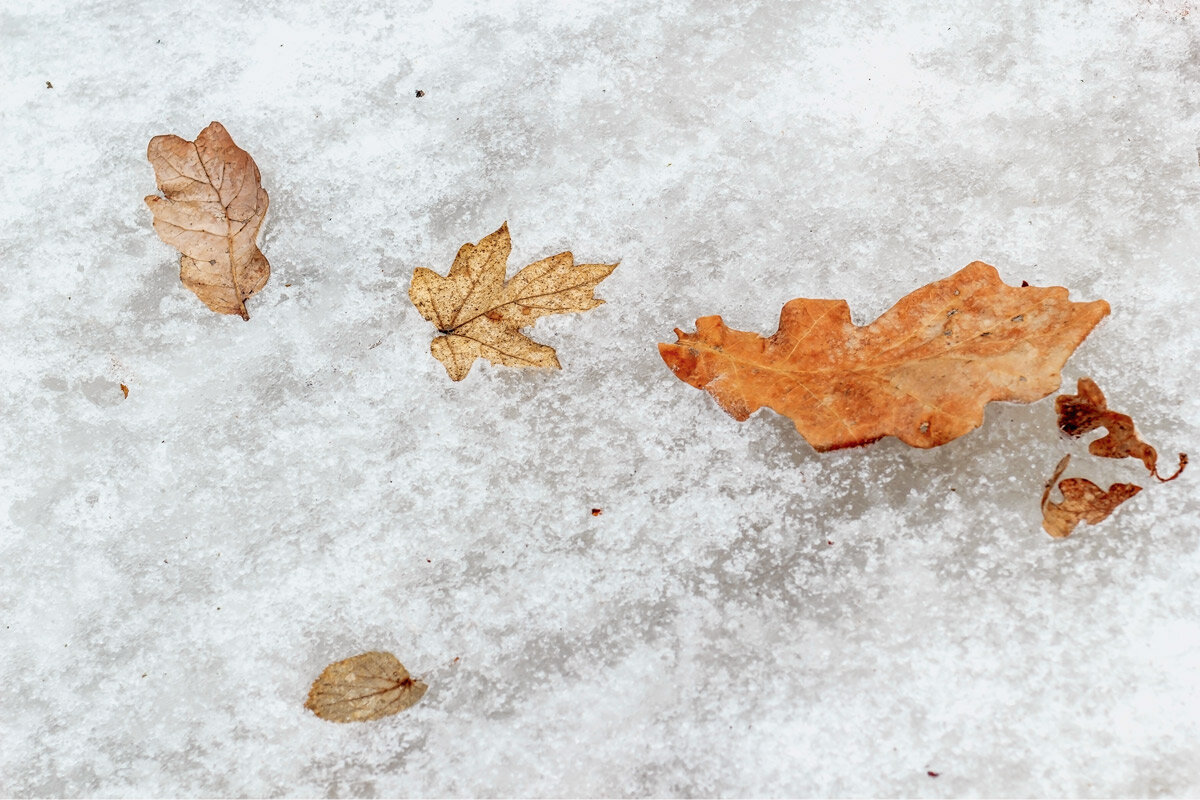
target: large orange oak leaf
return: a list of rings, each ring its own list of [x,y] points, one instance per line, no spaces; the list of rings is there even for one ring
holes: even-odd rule
[[[554,349],[533,341],[519,331],[545,315],[587,311],[605,302],[594,296],[595,286],[611,274],[618,264],[575,264],[572,253],[568,251],[534,262],[521,269],[511,280],[505,281],[511,241],[506,223],[476,244],[464,244],[459,250],[447,277],[422,267],[414,270],[409,297],[422,316],[436,327],[440,335],[431,341],[431,354],[442,363],[453,382],[464,379],[477,357],[508,366],[561,368]]]
[[[783,306],[778,331],[770,338],[728,328],[719,315],[697,319],[695,333],[676,332],[678,343],[658,345],[663,359],[680,379],[711,394],[722,408],[740,422],[764,406],[792,419],[799,433],[819,452],[861,445],[892,435],[915,447],[928,448],[944,444],[982,425],[985,404],[992,401],[1032,402],[1053,392],[1060,386],[1062,365],[1110,308],[1105,301],[1071,302],[1065,287],[1014,287],[1003,283],[994,267],[975,261],[953,275],[913,291],[868,326],[855,326],[845,300],[793,299]]]
[[[147,156],[154,168],[157,184],[163,196],[152,195],[144,198],[154,217],[154,228],[163,241],[181,251],[181,281],[213,311],[250,319],[244,301],[264,287],[270,275],[270,265],[255,243],[268,206],[268,194],[262,189],[259,170],[250,155],[236,145],[220,122],[214,121],[191,142],[174,135],[155,136],[149,143]]]

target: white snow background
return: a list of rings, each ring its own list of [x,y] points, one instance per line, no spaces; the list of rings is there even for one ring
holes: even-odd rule
[[[1199,452],[1200,12],[1181,0],[906,2],[204,2],[2,0],[0,13],[0,794],[17,796],[736,795],[1200,795],[1200,515],[1194,469],[1170,485],[1150,481],[1139,463],[1096,460],[1055,432],[1053,401],[989,407],[983,428],[933,451],[896,442],[818,455],[773,411],[740,424],[670,373],[654,347],[709,313],[738,328],[773,333],[782,303],[794,297],[845,298],[863,325],[910,291],[979,259],[996,265],[1008,284],[1066,285],[1076,300],[1108,299],[1114,310],[1067,363],[1063,389],[1090,374],[1158,449],[1169,472],[1179,450]],[[507,222],[514,238],[510,270],[569,248],[580,262],[622,262],[597,291],[606,306],[538,322],[531,334],[559,351],[561,372],[477,365],[458,385],[428,353],[433,330],[406,298],[414,267],[447,271],[457,249]],[[193,137],[214,119],[258,162],[271,202],[261,242],[273,274],[243,320],[210,312],[178,281],[178,253],[157,239],[143,197],[156,191],[145,145],[157,133]],[[328,724],[302,707],[310,684],[327,663],[370,649],[391,650],[432,688],[410,712],[368,724]],[[1040,489],[1064,452],[1077,455],[1068,474],[1147,487],[1105,522],[1055,542],[1040,529]]]

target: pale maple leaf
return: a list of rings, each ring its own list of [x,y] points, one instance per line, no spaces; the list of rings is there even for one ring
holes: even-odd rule
[[[574,264],[572,253],[565,252],[531,263],[506,282],[507,260],[512,246],[506,223],[476,244],[462,245],[447,277],[425,268],[415,269],[409,293],[410,299],[424,318],[434,324],[440,335],[431,342],[431,353],[441,362],[454,382],[465,378],[477,357],[508,366],[561,368],[554,349],[535,342],[518,331],[546,315],[586,311],[605,302],[593,296],[596,285],[610,274],[618,264]]]

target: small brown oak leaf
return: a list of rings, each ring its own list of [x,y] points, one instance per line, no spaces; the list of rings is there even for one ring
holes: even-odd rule
[[[1059,429],[1066,435],[1076,438],[1102,427],[1106,429],[1107,434],[1089,444],[1089,453],[1096,456],[1116,459],[1130,457],[1139,459],[1153,476],[1161,482],[1171,481],[1180,475],[1188,463],[1188,456],[1184,453],[1179,453],[1179,465],[1175,473],[1165,478],[1157,473],[1157,453],[1154,447],[1141,440],[1136,431],[1131,417],[1108,409],[1104,394],[1092,379],[1084,377],[1077,380],[1077,395],[1064,394],[1055,399]]]
[[[498,365],[561,368],[553,348],[535,342],[518,331],[545,315],[587,311],[605,302],[593,296],[596,285],[610,274],[618,264],[574,264],[572,252],[565,252],[534,262],[521,270],[510,280],[505,281],[511,242],[507,224],[475,244],[462,245],[447,277],[425,268],[415,269],[409,295],[416,309],[442,334],[431,342],[431,353],[443,364],[452,381],[464,380],[476,358],[485,358]]]
[[[1080,522],[1096,524],[1105,519],[1121,504],[1142,491],[1142,487],[1133,484],[1113,483],[1106,492],[1090,480],[1079,478],[1070,478],[1057,482],[1069,464],[1070,458],[1068,454],[1059,462],[1052,477],[1046,482],[1041,502],[1044,530],[1053,538],[1067,538]],[[1051,502],[1050,497],[1056,482],[1064,498],[1060,503]]]
[[[770,338],[728,328],[718,315],[698,318],[695,333],[676,332],[678,343],[658,345],[662,358],[680,379],[711,394],[725,411],[741,422],[763,406],[791,418],[800,434],[819,452],[861,445],[892,435],[915,447],[928,448],[944,444],[982,425],[985,405],[992,401],[1033,402],[1059,388],[1061,367],[1110,308],[1105,301],[1071,302],[1065,287],[1014,287],[1003,283],[994,267],[975,261],[953,275],[913,291],[868,326],[855,326],[845,300],[793,299],[783,306],[778,331]]]
[[[395,714],[405,710],[419,701],[429,687],[422,681],[412,678],[406,669],[392,653],[372,651],[330,664],[312,684],[305,706],[320,718],[336,722],[367,721]]]
[[[268,207],[268,196],[261,186],[260,172],[250,155],[236,145],[220,122],[212,122],[191,142],[174,135],[155,136],[149,143],[147,157],[155,169],[156,182],[163,196],[152,195],[144,198],[154,217],[154,228],[161,239],[181,252],[180,280],[214,312],[239,315],[245,320],[250,319],[244,301],[264,287],[271,271],[267,260],[256,245],[257,236]]]

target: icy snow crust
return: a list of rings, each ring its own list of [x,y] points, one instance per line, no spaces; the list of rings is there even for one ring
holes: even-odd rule
[[[1069,286],[1074,300],[1108,299],[1114,311],[1067,364],[1065,386],[1087,373],[1164,454],[1200,450],[1196,388],[1200,191],[1200,14],[1183,1],[950,3],[615,2],[610,3],[0,2],[0,21],[0,794],[20,796],[731,795],[1200,795],[1200,512],[1193,469],[1173,485],[1150,485],[1138,463],[1102,463],[1055,435],[1052,402],[990,407],[984,428],[930,452],[895,442],[819,456],[770,411],[739,424],[668,372],[654,345],[715,312],[733,327],[772,333],[782,304],[795,296],[845,298],[862,325],[914,288],[982,258],[1011,282]],[[477,366],[456,385],[427,351],[433,332],[405,297],[414,267],[447,270],[457,249],[507,222],[514,240],[510,269],[569,248],[581,262],[622,262],[597,293],[609,303],[585,314],[543,319],[532,332],[558,350],[562,372]],[[155,189],[145,145],[157,133],[192,137],[215,118],[256,158],[272,202],[261,243],[274,272],[244,321],[211,313],[178,282],[178,255],[155,237],[142,197]],[[370,649],[390,649],[432,688],[410,712],[368,725],[327,724],[302,708],[310,683],[327,663]],[[1040,486],[1064,452],[1077,453],[1071,474],[1148,486],[1107,522],[1056,543],[1039,529]]]

